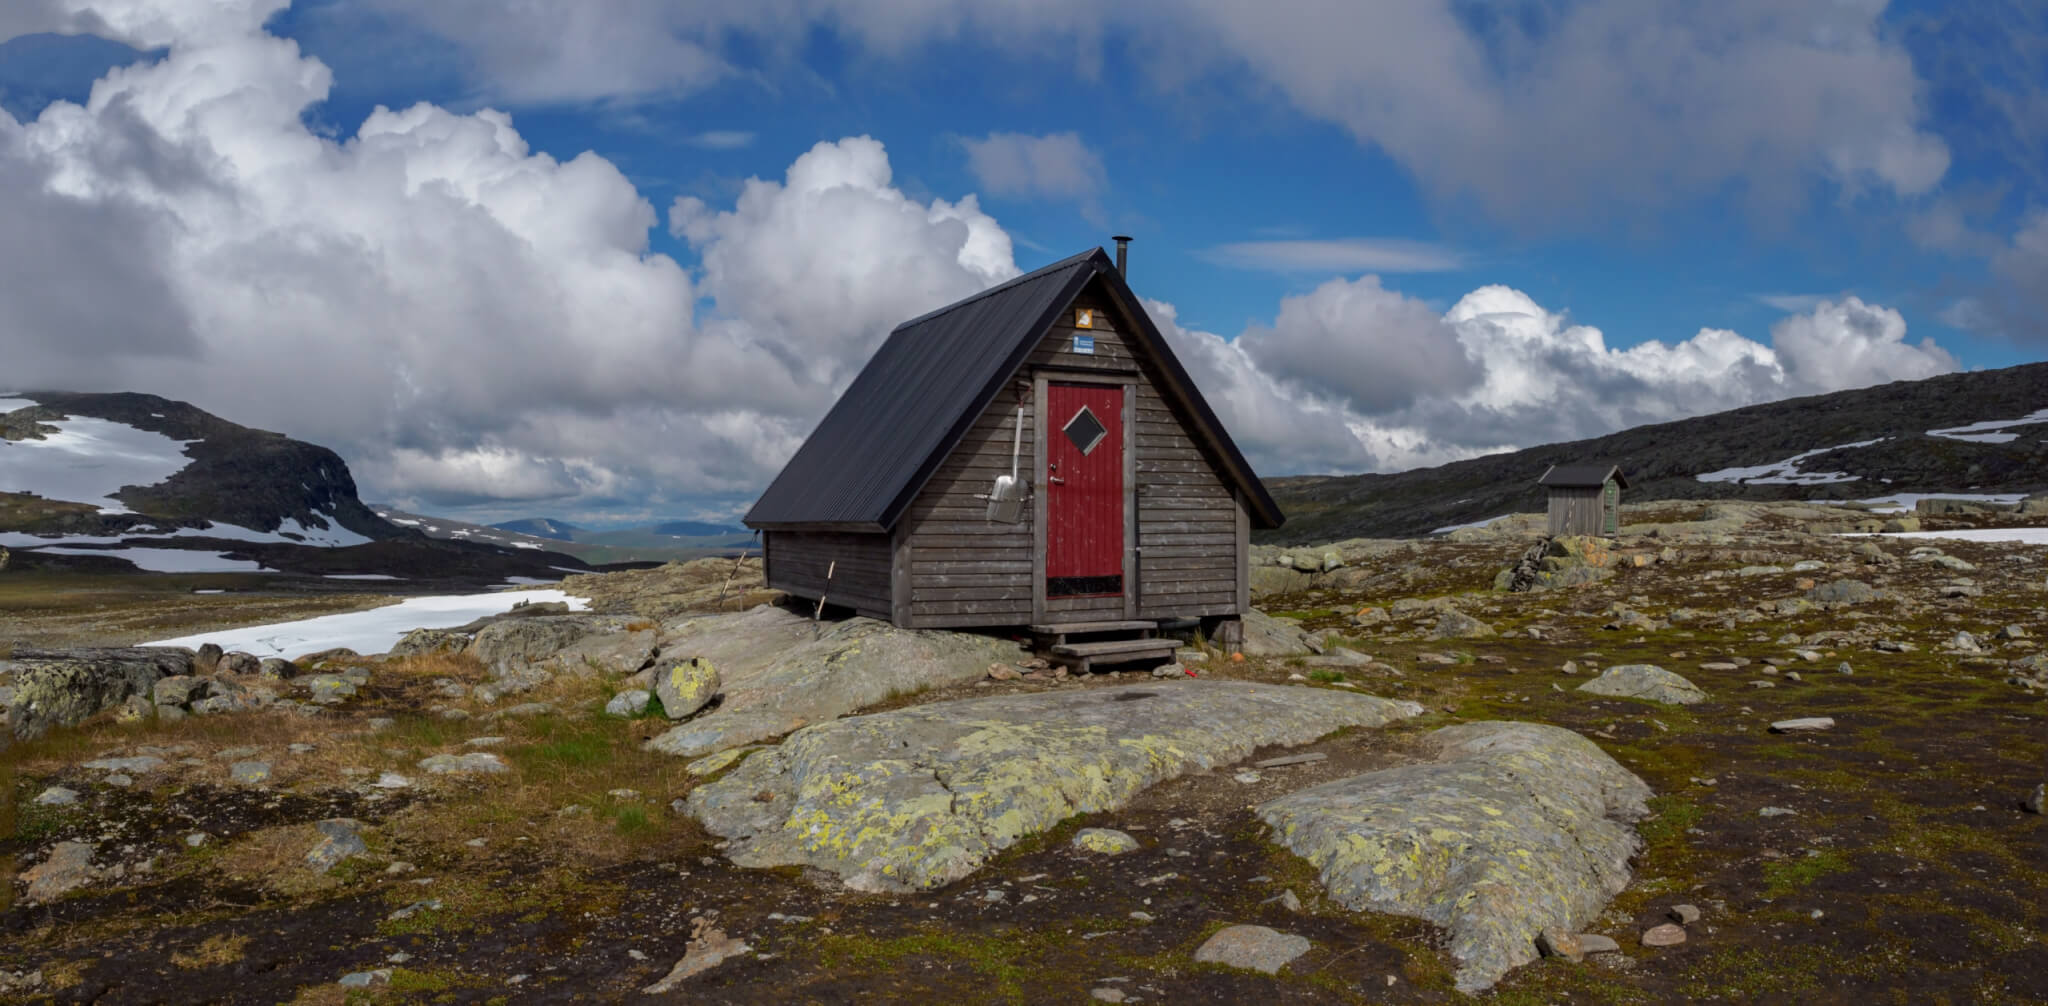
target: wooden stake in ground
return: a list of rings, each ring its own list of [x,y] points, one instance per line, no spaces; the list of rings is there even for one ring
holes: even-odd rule
[[[714,605],[714,611],[722,611],[723,602],[731,584],[743,562],[751,545],[751,540],[748,545],[744,545],[727,577],[722,586],[720,595]],[[757,528],[754,532],[754,537],[758,538],[760,532]]]
[[[814,611],[814,626],[820,621],[826,597],[829,593],[830,586],[836,567],[836,559],[828,563],[828,571],[825,580],[824,588],[821,592]]]

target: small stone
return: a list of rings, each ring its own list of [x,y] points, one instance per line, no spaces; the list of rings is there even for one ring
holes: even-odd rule
[[[1792,816],[1797,814],[1797,811],[1787,808],[1772,806],[1767,806],[1758,811],[1759,816],[1768,818],[1784,816]]]
[[[479,736],[468,740],[464,742],[465,747],[477,749],[491,748],[501,746],[506,742],[506,738],[501,736]]]
[[[2030,813],[2041,815],[2048,812],[2048,784],[2039,784],[2033,791],[2029,797],[2022,802],[2022,808]]]
[[[1195,951],[1194,960],[1200,963],[1215,963],[1273,974],[1308,951],[1311,946],[1309,939],[1296,935],[1284,934],[1264,926],[1248,925],[1233,925],[1217,932]]]
[[[1701,916],[1700,910],[1697,906],[1687,903],[1673,905],[1667,914],[1676,922],[1682,925],[1689,925],[1699,920]]]
[[[50,786],[34,799],[34,804],[42,806],[70,806],[76,804],[79,794],[73,790],[60,786]]]
[[[1772,733],[1791,733],[1825,731],[1834,728],[1836,722],[1830,717],[1805,717],[1773,722],[1769,728]]]
[[[134,779],[126,774],[117,772],[105,776],[102,781],[107,785],[117,788],[126,788],[134,784]]]
[[[44,862],[20,874],[20,879],[27,883],[26,900],[32,903],[45,902],[82,887],[92,880],[94,873],[92,861],[95,850],[91,844],[72,841],[55,843]]]
[[[199,848],[203,846],[210,840],[210,836],[204,832],[194,832],[185,836],[185,842],[189,848]]]
[[[1585,951],[1580,941],[1576,935],[1564,930],[1547,928],[1538,933],[1537,944],[1539,952],[1546,956],[1563,958],[1575,962],[1583,960]]]
[[[1090,989],[1090,995],[1093,1000],[1110,1003],[1124,1003],[1126,998],[1125,993],[1112,987],[1103,986]]]
[[[384,771],[372,785],[380,789],[401,789],[410,787],[412,783],[410,779],[396,772]]]
[[[120,758],[106,758],[85,762],[81,767],[86,769],[114,773],[130,773],[141,774],[155,771],[164,767],[166,763],[163,759],[149,755]]]
[[[1662,947],[1678,945],[1686,941],[1686,932],[1683,927],[1669,922],[1652,927],[1641,934],[1641,944],[1647,947]]]
[[[322,841],[306,854],[305,860],[315,872],[325,873],[344,860],[367,851],[367,846],[358,833],[361,826],[359,822],[345,817],[316,822],[315,827],[323,836]]]
[[[355,972],[346,975],[339,980],[338,984],[344,987],[353,988],[366,988],[375,985],[383,985],[388,984],[392,973],[392,969],[378,969],[373,971]]]
[[[751,952],[752,946],[711,926],[701,919],[693,920],[693,930],[696,934],[689,944],[685,955],[664,978],[641,991],[649,995],[662,995],[672,991],[684,981],[714,967],[728,959]]]
[[[1262,760],[1254,763],[1255,768],[1266,769],[1316,763],[1327,759],[1327,754],[1319,752],[1308,752],[1299,754],[1283,756]]]
[[[307,679],[307,686],[311,693],[311,701],[324,705],[338,704],[357,694],[357,685],[344,676],[329,674],[320,674]]]
[[[1617,952],[1621,949],[1618,942],[1605,935],[1581,933],[1575,935],[1582,952],[1587,954]]]
[[[1248,770],[1237,772],[1233,777],[1237,783],[1249,785],[1263,781],[1263,777],[1259,772]]]
[[[1854,674],[1854,670],[1850,663],[1846,662],[1840,662],[1837,668],[1838,673],[1845,676],[1849,676]]]
[[[372,717],[367,722],[367,728],[372,732],[380,732],[395,726],[395,719],[387,717]]]
[[[647,710],[652,694],[649,690],[629,689],[615,695],[606,703],[605,712],[609,715],[628,718],[640,715]]]
[[[1139,848],[1139,844],[1134,837],[1123,831],[1101,828],[1086,828],[1077,832],[1070,845],[1076,850],[1114,856],[1133,851]]]
[[[431,756],[419,762],[419,768],[431,774],[494,774],[507,772],[508,768],[496,755],[486,752],[473,752],[461,755],[444,754]]]
[[[1303,909],[1303,904],[1297,895],[1290,889],[1286,889],[1277,897],[1269,899],[1264,903],[1277,903],[1285,910],[1291,913],[1300,913]]]
[[[999,681],[1011,681],[1019,679],[1022,675],[1016,667],[1006,663],[996,663],[990,665],[987,676],[990,680]]]

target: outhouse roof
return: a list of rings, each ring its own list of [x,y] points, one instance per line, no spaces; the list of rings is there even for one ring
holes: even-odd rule
[[[1610,464],[1581,464],[1552,465],[1538,480],[1539,485],[1555,488],[1588,488],[1599,487],[1611,478],[1622,488],[1628,488],[1628,483],[1618,466]]]
[[[1253,527],[1279,527],[1284,517],[1104,250],[1098,248],[1060,261],[899,325],[892,333],[743,519],[750,528],[799,525],[869,531],[890,531],[917,494],[1088,283],[1099,278],[1122,313],[1133,323],[1129,336],[1157,366],[1161,395],[1184,406],[1192,436],[1215,447],[1226,481],[1243,491]]]

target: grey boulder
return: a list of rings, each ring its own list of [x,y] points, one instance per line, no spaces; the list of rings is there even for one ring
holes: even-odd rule
[[[1705,700],[1707,694],[1683,676],[1654,665],[1634,664],[1609,667],[1600,676],[1580,686],[1578,690],[1598,695],[1639,699],[1667,704],[1689,705]]]
[[[855,890],[900,892],[934,888],[967,876],[998,852],[1073,815],[1117,809],[1152,784],[1240,760],[1261,746],[1302,744],[1344,727],[1377,726],[1421,713],[1420,705],[1359,695],[1234,681],[1200,680],[1180,683],[1034,693],[942,702],[825,723],[796,732],[776,748],[757,752],[722,778],[691,791],[686,808],[710,831],[731,841],[728,854],[741,867],[812,866],[840,875]]]
[[[1275,974],[1284,966],[1307,952],[1311,948],[1310,940],[1297,935],[1284,934],[1264,926],[1250,925],[1233,925],[1215,933],[1196,950],[1193,958],[1199,963],[1211,963]]]
[[[1437,753],[1433,762],[1382,770],[1306,789],[1268,802],[1256,809],[1281,844],[1316,867],[1331,898],[1348,908],[1418,917],[1450,930],[1450,951],[1460,963],[1455,986],[1468,994],[1490,987],[1509,970],[1537,959],[1536,936],[1547,930],[1578,932],[1629,882],[1629,859],[1642,845],[1631,824],[1646,815],[1649,787],[1591,742],[1571,730],[1533,723],[1481,722],[1442,728],[1425,738]]]

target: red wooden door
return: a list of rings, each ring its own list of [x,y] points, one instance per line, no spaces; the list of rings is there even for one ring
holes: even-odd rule
[[[1046,572],[1048,597],[1111,596],[1124,594],[1124,389],[1120,386],[1051,383],[1047,389],[1047,543]]]

